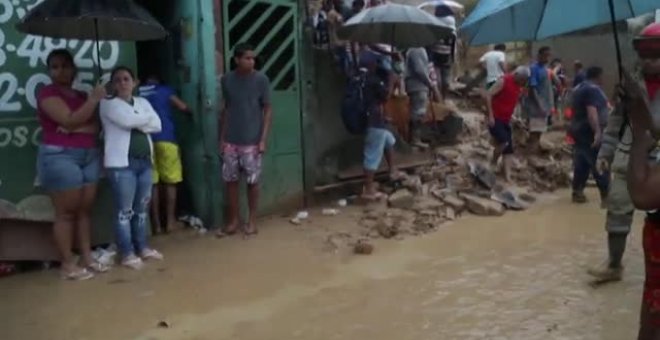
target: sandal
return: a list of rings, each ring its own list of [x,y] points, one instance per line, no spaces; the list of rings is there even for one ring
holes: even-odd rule
[[[93,274],[86,269],[84,268],[78,268],[74,270],[69,272],[63,272],[62,271],[61,276],[63,280],[80,281],[88,280],[93,278],[95,274]]]
[[[159,260],[159,261],[164,259],[164,255],[159,252],[156,250],[148,248],[143,251],[140,256],[143,260]]]
[[[89,269],[93,272],[98,273],[105,273],[109,271],[111,267],[108,265],[95,261],[86,267]]]

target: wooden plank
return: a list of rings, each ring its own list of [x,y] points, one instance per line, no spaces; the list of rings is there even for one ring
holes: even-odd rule
[[[401,170],[413,168],[428,165],[434,163],[434,158],[430,152],[418,153],[417,152],[406,154],[395,152],[394,159],[397,168]],[[361,163],[342,171],[340,171],[337,176],[339,180],[349,180],[363,177],[364,173]],[[384,159],[376,173],[388,172],[388,168]]]

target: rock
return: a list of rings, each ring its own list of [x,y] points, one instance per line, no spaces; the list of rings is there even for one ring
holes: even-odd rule
[[[398,229],[390,219],[385,219],[376,224],[376,229],[381,236],[387,239],[391,238],[397,235],[398,233]]]
[[[402,185],[409,190],[415,193],[420,193],[422,189],[422,179],[418,176],[409,176],[403,181]]]
[[[439,148],[435,150],[435,152],[436,156],[441,158],[449,162],[455,161],[456,160],[460,157],[460,153],[458,150],[450,148]]]
[[[553,163],[552,161],[545,159],[542,158],[538,156],[531,156],[528,160],[528,164],[533,168],[537,170],[542,170],[552,165]]]
[[[395,192],[389,196],[388,201],[390,207],[405,209],[409,209],[413,206],[414,202],[414,196],[408,189],[402,189]]]
[[[429,169],[429,170],[422,171],[420,174],[420,178],[422,183],[427,183],[433,181],[436,177],[433,171]]]
[[[445,217],[450,220],[453,221],[456,219],[456,213],[453,207],[447,206],[449,207],[445,207]]]
[[[159,321],[157,325],[158,328],[170,328],[170,323],[166,321]]]
[[[444,180],[450,170],[450,168],[446,166],[436,166],[431,169],[431,170],[433,177],[439,180]]]
[[[442,199],[445,204],[452,208],[453,208],[456,213],[460,213],[464,211],[466,206],[466,205],[465,201],[464,201],[455,195],[453,194],[446,194],[448,195],[444,195]]]
[[[505,212],[504,206],[500,203],[496,202],[492,200],[469,194],[462,194],[461,197],[466,201],[467,208],[470,212],[476,215],[483,216],[502,216]]]
[[[355,245],[353,250],[355,254],[362,255],[369,255],[373,253],[374,247],[374,246],[366,242],[367,241],[360,240]]]
[[[488,167],[483,164],[479,162],[468,162],[471,174],[474,176],[481,185],[488,189],[492,189],[495,185],[497,179],[495,174]]]
[[[428,197],[417,197],[411,209],[419,213],[423,211],[436,211],[443,206],[442,202],[441,202],[436,199]]]

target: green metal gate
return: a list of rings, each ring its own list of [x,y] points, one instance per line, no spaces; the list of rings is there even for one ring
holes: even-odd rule
[[[224,0],[223,5],[223,27],[226,70],[231,70],[233,62],[233,47],[240,43],[248,43],[255,47],[257,55],[257,67],[269,77],[272,86],[273,124],[264,163],[262,186],[262,206],[265,213],[277,207],[300,203],[303,195],[303,156],[301,144],[300,60],[299,55],[300,27],[298,17],[298,6],[296,0]]]

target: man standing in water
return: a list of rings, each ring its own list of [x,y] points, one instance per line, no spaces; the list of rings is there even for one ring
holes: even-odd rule
[[[220,145],[223,158],[223,165],[222,174],[227,187],[228,213],[228,224],[224,231],[218,232],[217,236],[231,235],[242,229],[245,235],[253,235],[257,233],[256,221],[259,193],[259,181],[261,173],[262,155],[266,150],[267,142],[272,120],[270,83],[268,77],[255,69],[255,56],[254,48],[246,44],[239,44],[234,49],[234,60],[236,64],[236,69],[228,73],[222,78],[221,83],[224,105],[221,113],[220,128]],[[247,224],[241,226],[239,212],[239,182],[243,173],[246,177],[248,192],[249,218]]]
[[[615,281],[621,281],[623,274],[622,260],[625,250],[627,238],[631,228],[635,208],[631,200],[626,183],[628,172],[629,154],[631,149],[632,133],[630,127],[625,125],[623,105],[619,104],[608,118],[608,123],[603,138],[597,161],[597,167],[599,172],[603,173],[610,170],[612,174],[609,192],[607,196],[607,212],[605,226],[608,235],[607,239],[609,258],[603,265],[591,269],[587,272],[595,278],[595,282],[600,284]],[[660,115],[660,95],[657,94],[660,84],[658,73],[646,59],[643,51],[637,48],[638,55],[645,65],[642,70],[642,75],[645,81],[649,97],[653,98],[652,112],[656,115]],[[640,41],[647,40],[653,35],[653,25],[644,30],[641,37],[635,40]],[[653,151],[650,157],[655,158],[657,152]],[[654,47],[660,52],[660,47]],[[654,191],[658,188],[651,187]],[[660,36],[660,32],[656,33]]]
[[[642,36],[635,41],[635,47],[642,61],[645,79],[646,91],[641,86],[627,74],[624,84],[624,91],[627,102],[627,107],[632,129],[632,146],[630,152],[628,187],[632,201],[637,208],[648,211],[643,232],[643,245],[645,261],[645,280],[640,320],[640,327],[638,340],[660,340],[660,210],[660,190],[660,166],[658,166],[658,143],[657,139],[660,132],[658,124],[660,116],[660,24],[653,24],[642,31]],[[653,161],[648,161],[651,155]]]

